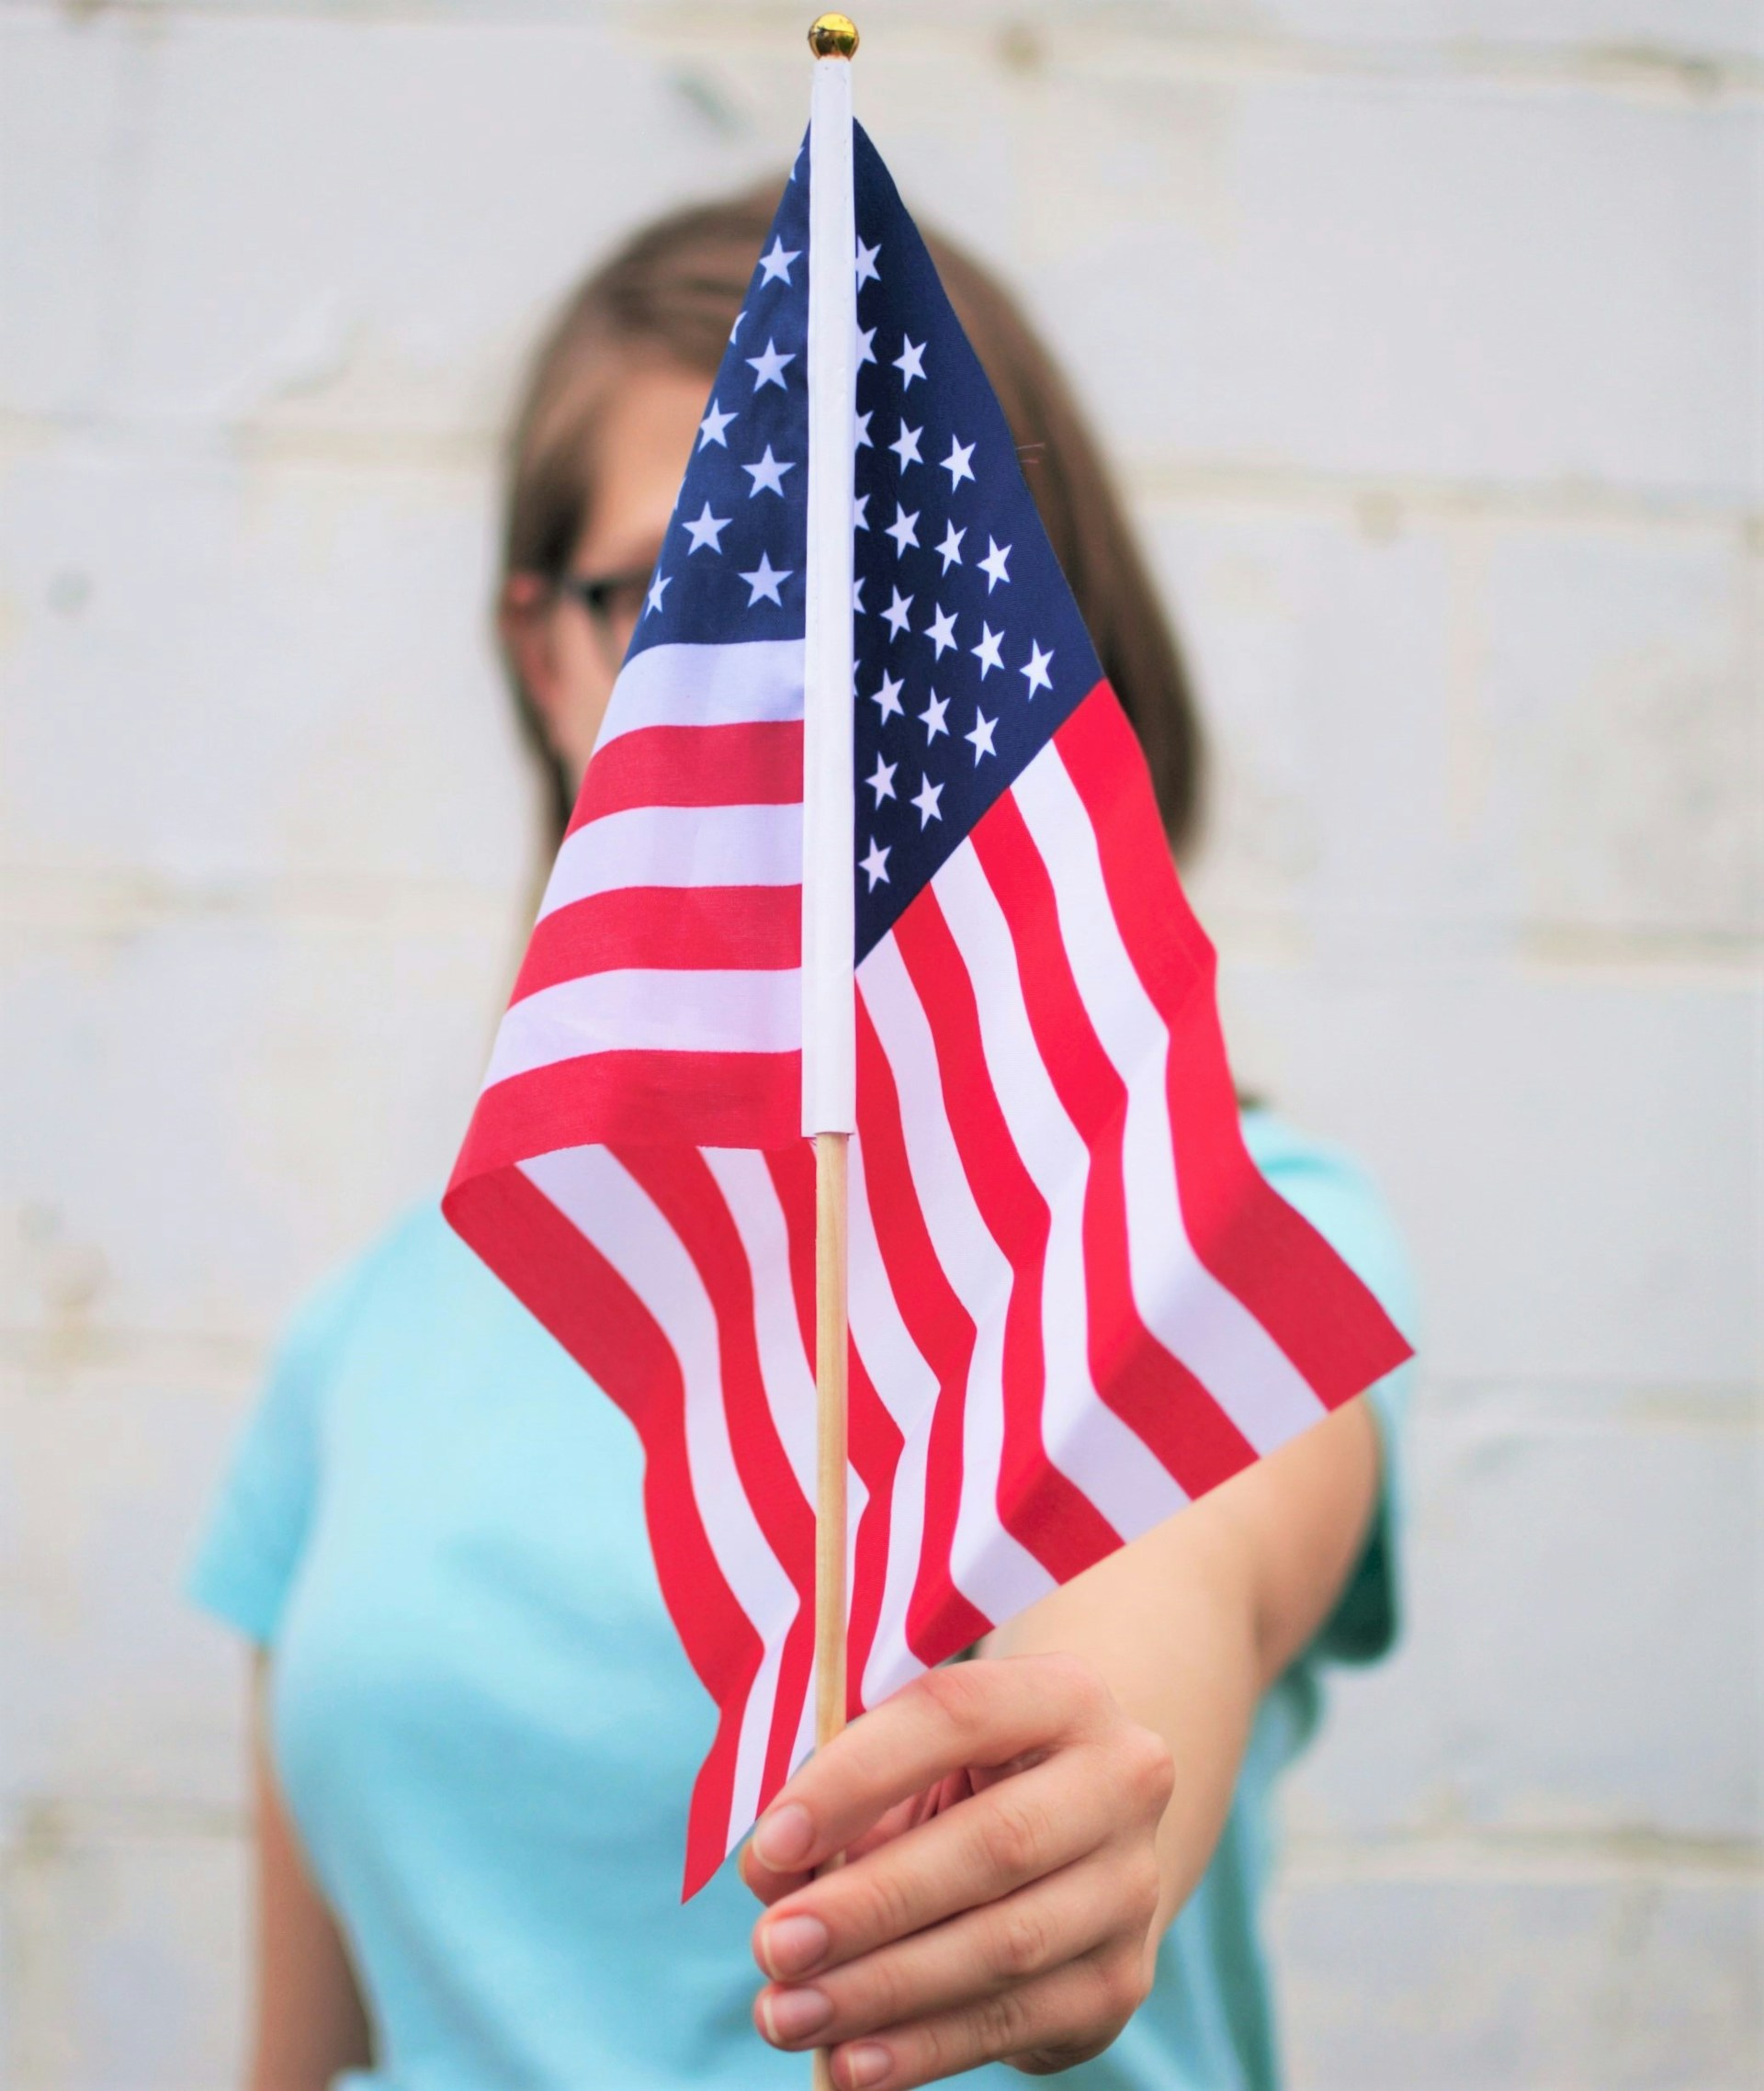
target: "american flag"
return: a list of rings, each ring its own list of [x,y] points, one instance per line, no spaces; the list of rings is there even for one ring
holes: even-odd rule
[[[879,156],[854,132],[858,348],[854,533],[857,1132],[850,1147],[850,1709],[867,1708],[1356,1394],[1408,1355],[1400,1335],[1329,1247],[1269,1188],[1246,1154],[1216,1012],[1213,951],[1179,890],[1145,765],[1042,530],[1004,418]],[[637,630],[549,885],[445,1205],[455,1226],[631,1418],[646,1446],[646,1510],[664,1600],[720,1718],[689,1810],[686,1892],[707,1880],[810,1746],[814,1592],[814,1159],[800,1132],[800,944],[808,210],[807,155],[799,156],[718,375]]]

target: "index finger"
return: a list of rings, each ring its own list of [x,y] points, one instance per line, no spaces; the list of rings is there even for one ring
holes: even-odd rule
[[[973,1768],[1003,1769],[1089,1729],[1105,1689],[1086,1666],[1040,1656],[993,1659],[930,1671],[861,1718],[808,1761],[781,1791],[755,1827],[752,1848],[761,1866],[773,1874],[802,1874],[851,1846],[888,1811],[953,1770]]]

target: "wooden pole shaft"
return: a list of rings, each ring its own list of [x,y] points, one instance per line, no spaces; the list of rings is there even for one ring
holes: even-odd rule
[[[816,1362],[818,1469],[815,1650],[817,1747],[826,1746],[845,1726],[846,1699],[847,1412],[847,1134],[816,1135],[817,1193],[816,1248]],[[812,2056],[811,2091],[834,2091],[829,2051],[821,2049]]]
[[[847,1231],[847,1135],[822,1133],[816,1136],[817,1184],[817,1396],[818,1489],[816,1539],[816,1743],[824,1747],[845,1725],[847,1391],[846,1236]]]

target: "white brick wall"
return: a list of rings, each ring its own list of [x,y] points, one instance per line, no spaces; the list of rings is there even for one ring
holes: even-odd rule
[[[1763,6],[1757,0],[868,1],[862,107],[912,198],[1013,273],[1096,407],[1182,616],[1218,747],[1213,843],[1197,887],[1226,954],[1229,1020],[1245,1075],[1374,1164],[1409,1230],[1426,1289],[1429,1377],[1413,1442],[1411,1641],[1395,1664],[1340,1686],[1328,1735],[1294,1783],[1277,1928],[1297,2091],[1739,2091],[1764,2074],[1764,1620],[1760,1620],[1761,842],[1759,635],[1764,561]],[[777,165],[804,122],[800,7],[458,0],[0,5],[0,2077],[11,2091],[210,2091],[233,2066],[243,1955],[238,1657],[176,1596],[193,1528],[273,1328],[306,1286],[446,1169],[518,934],[531,800],[485,642],[495,435],[517,358],[553,297],[621,225],[662,203]]]

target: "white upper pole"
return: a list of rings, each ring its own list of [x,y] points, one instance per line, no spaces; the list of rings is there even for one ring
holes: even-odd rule
[[[820,57],[814,62],[809,141],[810,203],[808,358],[808,435],[806,582],[802,989],[803,1134],[854,1131],[854,932],[853,553],[853,475],[855,408],[855,234],[853,187],[851,62],[846,57]]]

